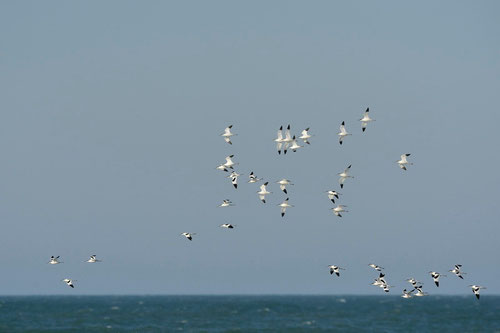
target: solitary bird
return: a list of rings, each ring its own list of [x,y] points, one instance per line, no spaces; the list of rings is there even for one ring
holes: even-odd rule
[[[301,132],[301,136],[299,138],[303,140],[304,143],[309,144],[310,144],[309,139],[313,136],[308,133],[308,132],[310,128],[308,127]]]
[[[339,194],[338,192],[334,190],[330,190],[325,192],[327,193],[329,199],[334,203],[335,203],[335,198],[339,199],[340,192]]]
[[[231,126],[226,127],[224,131],[221,135],[227,143],[232,144],[231,139],[231,137],[237,135],[233,133],[232,134],[231,129],[233,125],[229,125]]]
[[[282,203],[277,206],[280,206],[281,208],[281,216],[284,217],[285,213],[287,208],[291,207],[295,207],[292,205],[291,205],[288,203],[289,199],[290,198],[286,198],[286,200],[282,202]]]
[[[328,267],[330,270],[330,271],[331,276],[334,272],[337,276],[340,276],[340,270],[345,270],[345,269],[335,265],[329,265]]]
[[[64,262],[59,261],[60,256],[54,257],[55,256],[51,256],[50,259],[51,260],[47,263],[53,265],[62,263]]]
[[[280,126],[280,127],[277,134],[277,138],[273,140],[276,142],[278,154],[281,154],[281,150],[284,142],[283,141],[282,126]]]
[[[287,194],[287,191],[286,186],[289,185],[293,185],[290,180],[286,179],[283,179],[276,182],[280,185],[280,189],[286,194]]]
[[[369,108],[367,108],[364,114],[363,118],[360,119],[360,120],[362,124],[362,131],[364,132],[366,129],[368,123],[376,120],[370,118],[369,113]]]
[[[343,208],[345,208],[348,206],[342,205],[337,205],[337,207],[331,208],[331,209],[336,216],[341,217],[343,216],[339,213],[345,212],[349,212]]]
[[[221,204],[217,207],[223,207],[234,206],[234,204],[228,199],[224,199],[222,203],[223,204]]]
[[[486,289],[488,288],[477,285],[470,285],[471,288],[473,293],[474,293],[477,299],[480,299],[480,289]]]
[[[346,136],[351,135],[351,134],[346,131],[345,126],[345,122],[343,121],[340,127],[340,132],[338,134],[339,138],[339,142],[341,146],[343,142],[343,140]]]
[[[261,180],[262,180],[262,178],[258,178],[254,175],[253,170],[249,175],[249,179],[248,183],[255,183]]]
[[[399,161],[397,161],[398,164],[400,168],[406,171],[408,165],[412,165],[414,164],[407,161],[407,157],[411,155],[412,154],[407,153],[406,154],[402,154]]]
[[[345,180],[348,178],[355,178],[349,175],[349,173],[350,169],[352,165],[349,165],[343,172],[339,173],[338,172],[339,177],[339,181],[341,188],[342,189],[344,185]]]
[[[462,265],[460,264],[458,264],[454,266],[454,269],[448,271],[454,274],[458,277],[464,280],[463,275],[467,274],[463,272],[461,270]]]
[[[233,229],[234,227],[234,225],[227,223],[223,223],[225,224],[221,224],[220,227],[229,229]]]
[[[439,287],[439,278],[442,276],[447,276],[442,274],[441,274],[437,272],[431,271],[429,273],[433,279],[433,280],[437,287]]]
[[[68,279],[70,278],[66,278],[62,280],[62,281],[66,283],[69,287],[74,288],[74,286],[73,282],[77,280]]]
[[[383,268],[384,270],[384,268],[375,264],[371,263],[370,262],[369,266],[380,272]]]
[[[192,241],[193,235],[196,235],[196,233],[192,233],[184,232],[180,234],[184,236],[189,240]]]
[[[273,192],[266,191],[268,190],[267,189],[268,182],[266,182],[260,186],[260,191],[257,192],[258,196],[259,194],[259,199],[264,203],[266,203],[265,198],[265,196]]]
[[[98,260],[96,257],[96,255],[91,255],[89,259],[84,262],[91,263],[101,262],[101,260]]]

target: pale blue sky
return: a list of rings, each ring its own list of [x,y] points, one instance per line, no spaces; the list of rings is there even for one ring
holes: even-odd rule
[[[216,294],[220,293],[381,294],[381,290],[369,285],[377,273],[367,266],[370,261],[384,266],[395,295],[408,286],[403,280],[412,276],[424,281],[428,293],[471,293],[467,286],[474,283],[489,287],[483,294],[500,293],[498,278],[500,177],[498,171],[500,64],[500,4],[494,1],[354,2],[231,1],[191,2],[140,1],[14,2],[0,3],[0,83],[1,99],[0,138],[0,253],[0,294]],[[232,153],[246,177],[250,171],[272,182],[284,177],[295,181],[288,194],[293,207],[282,220],[277,206],[285,197],[274,184],[266,206],[257,199],[258,186],[244,182],[235,191],[226,176],[213,168]],[[307,126],[315,136],[310,147],[285,157],[276,155],[273,140],[278,127],[290,123],[296,135]],[[341,199],[350,209],[341,220],[333,215],[324,191],[338,186],[336,174],[350,164],[355,178],[347,182]],[[427,272],[431,270],[445,272],[458,262],[464,265],[466,281],[448,275],[437,290]],[[376,121],[362,134],[358,120],[368,105]],[[411,152],[414,165],[405,173],[394,163],[402,153]],[[340,148],[335,135],[342,120],[352,134]],[[218,136],[229,123],[237,134],[231,147]],[[347,268],[341,278],[331,278],[326,265],[337,264]],[[238,206],[225,210],[216,207],[223,198],[231,198]],[[59,280],[67,276],[78,280],[76,290],[70,290]],[[105,261],[92,266],[81,262],[94,253]],[[46,264],[50,255],[62,255],[63,265],[51,266]],[[178,235],[185,230],[198,233],[193,243]],[[232,231],[217,227],[225,222],[238,224]]]

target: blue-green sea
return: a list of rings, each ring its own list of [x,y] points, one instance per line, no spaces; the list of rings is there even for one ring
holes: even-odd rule
[[[426,332],[500,332],[500,296],[484,296],[478,301],[471,295],[465,296],[431,296],[409,299],[403,299],[397,296],[234,296],[56,296],[0,297],[0,332],[217,332]]]

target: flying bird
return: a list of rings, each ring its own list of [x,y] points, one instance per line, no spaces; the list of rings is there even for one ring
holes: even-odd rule
[[[227,161],[223,164],[221,165],[223,166],[227,169],[228,168],[233,169],[233,166],[237,164],[233,162],[232,159],[234,156],[235,155],[230,155],[225,158],[226,160]]]
[[[337,191],[333,190],[328,190],[330,191],[326,191],[328,197],[334,204],[335,202],[335,198],[339,199],[340,192],[339,194]]]
[[[233,171],[229,176],[226,177],[231,179],[231,182],[235,189],[237,189],[238,186],[237,181],[239,176],[241,176],[241,174],[236,173],[238,172]]]
[[[89,259],[84,262],[91,263],[102,262],[102,260],[98,260],[96,257],[96,255],[91,255]]]
[[[413,278],[410,278],[406,280],[408,282],[415,288],[420,285],[421,287],[422,283],[419,282]]]
[[[234,225],[227,223],[223,223],[225,224],[221,224],[220,227],[229,229],[233,229],[234,227]]]
[[[369,266],[380,272],[383,268],[384,270],[384,268],[375,264],[371,263],[367,265],[369,265]]]
[[[352,165],[349,165],[343,172],[339,173],[338,172],[339,177],[339,181],[341,188],[343,188],[345,180],[348,178],[355,178],[349,175],[349,173],[350,169]]]
[[[62,281],[66,283],[69,287],[74,288],[74,286],[73,282],[77,280],[68,279],[70,278],[66,278],[62,280]]]
[[[277,138],[273,140],[276,142],[278,154],[281,154],[281,150],[284,142],[282,131],[282,126],[280,126],[280,127],[277,134]]]
[[[248,183],[255,183],[261,180],[262,180],[262,178],[258,178],[254,175],[253,170],[249,175],[249,179]]]
[[[184,236],[189,240],[192,241],[193,235],[196,235],[196,233],[192,233],[184,232],[180,234]]]
[[[407,291],[407,289],[404,289],[403,292],[404,293],[400,296],[403,298],[410,298],[412,297],[412,293],[415,289],[410,290],[412,291]]]
[[[308,133],[308,132],[310,128],[308,127],[301,132],[301,136],[299,138],[303,140],[304,143],[309,144],[310,144],[309,139],[313,136]]]
[[[488,288],[477,285],[470,285],[470,286],[472,290],[472,291],[478,300],[479,298],[480,300],[480,289],[486,289]]]
[[[286,179],[283,179],[276,182],[277,183],[280,185],[280,189],[286,194],[287,194],[287,191],[286,186],[289,185],[293,185],[290,180]]]
[[[216,169],[219,170],[227,172],[229,172],[228,168],[223,164],[221,164],[217,166]]]
[[[283,151],[285,155],[287,152],[288,147],[289,147],[293,140],[291,136],[290,129],[290,125],[288,125],[285,133],[285,137],[283,140],[283,146],[284,150]]]
[[[221,204],[217,207],[223,207],[234,206],[234,204],[228,199],[224,199],[222,203],[223,204]]]
[[[439,287],[439,278],[442,276],[447,276],[442,274],[441,274],[437,272],[431,271],[429,273],[433,279],[434,282],[437,287]]]
[[[233,125],[229,125],[231,126],[226,127],[224,131],[224,133],[220,134],[224,139],[226,143],[232,144],[231,139],[231,137],[236,135],[238,135],[231,132],[231,129]]]
[[[423,292],[422,287],[423,286],[419,286],[414,288],[418,291],[413,295],[417,297],[427,296],[429,294],[425,292]]]
[[[336,216],[341,217],[343,216],[339,213],[345,212],[349,212],[343,208],[345,208],[348,206],[344,205],[337,205],[337,207],[331,208],[331,209]]]
[[[59,261],[60,256],[54,257],[56,256],[51,256],[50,259],[51,260],[47,263],[53,265],[62,263],[64,262]]]
[[[345,126],[345,122],[343,121],[340,127],[340,132],[338,134],[339,138],[339,142],[341,146],[343,142],[343,140],[346,136],[351,135],[351,134],[346,131]]]
[[[458,277],[464,280],[463,275],[467,274],[463,272],[461,270],[462,265],[460,264],[458,264],[454,266],[454,269],[448,271],[454,274]]]
[[[364,132],[366,129],[368,123],[376,120],[370,118],[369,113],[369,108],[367,108],[364,114],[363,118],[359,119],[361,121],[362,125],[362,131]]]
[[[284,217],[285,213],[287,208],[291,207],[295,207],[292,205],[291,205],[288,203],[289,199],[290,198],[286,198],[286,200],[282,202],[282,203],[277,206],[280,206],[281,208],[281,216]]]
[[[328,267],[330,270],[330,271],[331,276],[334,272],[337,276],[340,276],[340,270],[345,270],[345,269],[335,265],[329,265]]]
[[[266,191],[268,190],[267,189],[268,182],[266,182],[260,186],[260,191],[257,192],[258,196],[259,194],[259,199],[264,203],[266,203],[265,198],[265,196],[273,192]]]
[[[400,168],[406,171],[408,165],[412,165],[414,164],[407,161],[407,157],[411,155],[412,154],[407,153],[406,154],[402,154],[399,161],[397,161],[398,164]]]
[[[304,147],[297,144],[299,143],[297,143],[295,135],[294,135],[292,139],[292,142],[290,148],[294,153],[295,151],[296,153],[297,149]]]

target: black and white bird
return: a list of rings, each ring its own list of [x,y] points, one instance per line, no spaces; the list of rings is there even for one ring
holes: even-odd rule
[[[65,282],[69,287],[74,288],[74,286],[73,282],[77,281],[76,280],[68,279],[70,278],[66,278],[61,280],[61,281]]]
[[[345,122],[343,121],[340,127],[340,132],[338,134],[339,138],[339,142],[341,146],[343,142],[343,141],[346,136],[351,135],[351,134],[346,131],[345,126]]]
[[[422,290],[422,286],[418,286],[414,288],[416,289],[414,290],[418,290],[417,291],[414,295],[414,296],[419,297],[426,296],[429,294],[427,293]]]
[[[339,177],[339,183],[341,187],[341,189],[343,188],[345,180],[348,178],[355,178],[349,175],[349,173],[350,169],[352,165],[350,165],[342,172],[338,173]]]
[[[431,271],[429,273],[433,279],[434,282],[437,287],[439,287],[439,278],[442,276],[447,276],[442,274],[441,274],[437,272]]]
[[[265,196],[272,193],[272,192],[267,191],[267,188],[268,182],[266,182],[260,186],[260,191],[257,192],[258,196],[259,194],[259,199],[264,203],[266,203]]]
[[[406,281],[408,282],[415,288],[422,285],[422,283],[418,281],[412,277],[412,278],[407,279]]]
[[[289,204],[289,202],[288,204],[289,198],[286,198],[282,203],[277,206],[280,206],[281,208],[281,216],[284,217],[285,213],[287,208],[294,207],[294,206]]]
[[[367,108],[363,116],[363,118],[359,119],[361,121],[362,125],[362,131],[364,132],[366,129],[368,123],[376,120],[370,118],[369,113],[369,108]]]
[[[237,173],[237,172],[234,171],[229,175],[226,177],[231,179],[231,182],[234,188],[237,189],[238,185],[237,183],[238,181],[238,177],[242,175]]]
[[[448,271],[454,274],[458,277],[464,280],[463,275],[467,274],[463,272],[461,270],[462,265],[460,264],[456,264],[453,269]]]
[[[285,132],[285,136],[283,139],[283,151],[285,155],[287,152],[288,147],[290,146],[293,140],[290,131],[290,125],[288,125],[286,130]]]
[[[289,148],[294,152],[296,152],[298,149],[303,147],[304,146],[300,146],[297,142],[295,135],[294,135],[292,139],[292,140],[291,144]]]
[[[96,257],[96,255],[91,255],[89,259],[84,262],[91,263],[102,262],[102,260],[98,260]]]
[[[62,263],[64,262],[59,261],[60,256],[51,256],[50,259],[51,260],[47,263],[53,265]]]
[[[286,194],[287,194],[287,191],[286,186],[289,185],[293,185],[290,180],[286,179],[283,179],[276,182],[277,183],[280,185],[280,189]]]
[[[225,224],[221,224],[220,227],[229,229],[233,229],[234,227],[234,225],[227,223],[223,223]]]
[[[477,285],[470,285],[470,286],[472,290],[472,291],[478,300],[479,298],[480,300],[480,289],[486,289],[488,288]]]
[[[371,263],[367,265],[369,266],[376,270],[380,272],[383,268],[384,270],[384,268],[375,264]]]
[[[313,136],[308,133],[310,128],[308,127],[301,132],[301,136],[299,138],[303,140],[304,143],[309,144],[310,144],[309,139]]]
[[[223,202],[217,207],[223,207],[234,206],[234,204],[228,199],[224,199]]]
[[[408,165],[412,165],[414,164],[407,161],[407,157],[411,155],[412,154],[406,153],[406,154],[402,154],[400,157],[400,160],[398,161],[397,162],[400,168],[406,171]]]
[[[372,284],[372,285],[381,287],[382,286],[388,283],[384,280],[385,275],[384,273],[380,273],[378,278],[376,278]]]
[[[404,298],[412,298],[412,294],[415,289],[410,290],[412,291],[407,291],[407,289],[404,289],[402,294],[401,297]]]
[[[225,158],[226,162],[223,164],[221,165],[224,166],[227,170],[228,168],[233,169],[233,166],[237,164],[233,162],[232,159],[234,157],[233,153],[232,155],[230,155]]]
[[[341,217],[342,217],[341,213],[346,212],[348,212],[348,210],[343,209],[347,207],[346,205],[337,205],[337,207],[331,208],[331,209],[336,216]]]
[[[180,234],[182,235],[188,239],[188,240],[192,241],[193,237],[191,236],[196,235],[196,233],[192,233],[184,232]]]
[[[249,179],[248,183],[255,183],[261,180],[262,180],[262,178],[258,178],[257,175],[256,177],[253,171],[249,174]]]
[[[221,164],[217,166],[216,169],[222,171],[229,172],[228,168],[223,164]]]
[[[328,190],[330,191],[326,191],[328,198],[333,202],[331,203],[335,203],[335,198],[338,199],[339,199],[339,195],[341,195],[341,194],[334,190]]]
[[[279,155],[280,153],[281,155],[281,151],[283,146],[283,140],[282,126],[278,129],[277,138],[273,140],[276,142],[276,147]]]
[[[329,265],[328,267],[330,270],[330,271],[331,276],[334,272],[337,276],[340,276],[340,270],[345,270],[345,269],[335,265]]]
[[[237,134],[232,133],[231,130],[233,125],[229,125],[231,126],[226,127],[224,131],[221,135],[227,143],[232,144],[231,139],[231,137],[237,135]]]

